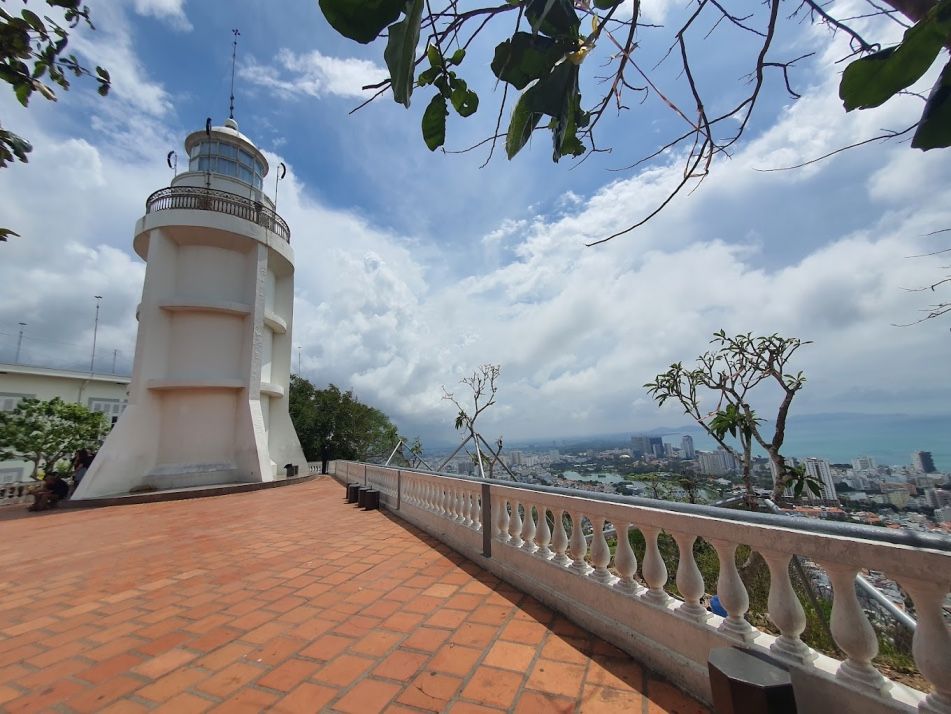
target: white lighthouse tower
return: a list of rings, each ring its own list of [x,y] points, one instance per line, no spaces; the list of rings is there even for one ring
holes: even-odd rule
[[[286,464],[304,465],[304,455],[288,414],[294,263],[288,226],[274,211],[274,204],[261,190],[269,168],[266,159],[230,118],[221,126],[211,126],[210,118],[205,129],[190,134],[185,141],[189,169],[147,199],[145,215],[137,222],[133,247],[148,264],[138,314],[139,325],[128,407],[106,441],[73,497],[80,499],[126,494],[132,491],[273,480],[284,477]]]

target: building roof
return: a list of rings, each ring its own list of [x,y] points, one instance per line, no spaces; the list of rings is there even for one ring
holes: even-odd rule
[[[96,373],[92,374],[86,371],[82,371],[43,367],[19,364],[0,363],[0,374],[18,374],[30,376],[34,376],[93,381],[106,383],[127,384],[131,383],[131,377],[126,375]]]

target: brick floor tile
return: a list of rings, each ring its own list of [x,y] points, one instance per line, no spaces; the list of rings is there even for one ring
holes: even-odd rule
[[[469,614],[468,619],[472,622],[497,626],[501,624],[512,615],[514,608],[490,604],[486,604],[477,608]]]
[[[97,684],[129,670],[140,664],[144,660],[141,656],[125,653],[109,659],[81,671],[76,674],[77,677],[93,684]]]
[[[484,663],[488,665],[519,672],[526,672],[537,653],[536,647],[499,640],[491,648],[485,658]]]
[[[484,650],[477,648],[472,648],[456,645],[450,643],[442,647],[430,661],[427,665],[428,670],[440,672],[465,677],[473,668],[478,660],[482,657]]]
[[[270,711],[281,695],[253,688],[244,688],[211,710],[217,714],[257,714],[262,711]]]
[[[289,692],[304,680],[308,678],[321,666],[317,663],[312,661],[299,659],[289,659],[265,674],[257,682],[258,686],[274,689],[284,692]]]
[[[445,628],[454,630],[462,625],[466,620],[470,613],[466,610],[444,609],[440,609],[428,618],[425,623],[427,626]]]
[[[134,691],[141,686],[142,682],[127,675],[120,675],[111,677],[92,688],[69,698],[68,704],[71,709],[81,713],[99,711],[112,702],[121,697]]]
[[[385,619],[381,624],[382,628],[394,631],[406,633],[415,629],[424,621],[424,616],[416,613],[398,612]]]
[[[560,695],[572,698],[576,698],[580,693],[585,673],[585,668],[579,665],[542,659],[538,659],[534,666],[526,684],[527,688]]]
[[[156,679],[192,661],[198,656],[194,653],[180,648],[174,648],[142,662],[131,668],[133,672],[152,679]]]
[[[20,697],[23,693],[16,689],[5,685],[0,685],[0,705],[6,702]]]
[[[96,648],[88,650],[84,653],[84,656],[100,662],[110,659],[115,656],[136,648],[146,642],[142,639],[129,637],[120,637]]]
[[[514,710],[515,714],[535,714],[541,712],[548,714],[572,714],[577,711],[577,700],[543,692],[525,690],[519,698]],[[628,712],[640,714],[641,710],[639,706],[629,708],[619,707],[610,711],[614,714],[622,712]],[[580,711],[586,711],[583,707]]]
[[[640,692],[628,690],[619,690],[610,688],[589,686],[584,687],[578,711],[584,714],[614,714],[619,711],[632,711],[643,712],[645,699]]]
[[[307,645],[306,641],[293,637],[279,636],[263,644],[247,656],[249,660],[268,666],[276,666],[298,652]]]
[[[216,674],[197,685],[197,689],[217,697],[226,697],[241,687],[257,679],[265,671],[245,662],[236,662],[229,665]]]
[[[651,677],[648,682],[647,698],[648,702],[648,714],[709,714],[710,710],[695,701],[668,683]]]
[[[373,670],[373,674],[378,677],[403,681],[410,679],[418,672],[429,658],[429,654],[422,654],[397,650],[384,659],[382,663]]]
[[[315,659],[325,661],[333,659],[348,649],[355,641],[350,638],[333,635],[325,635],[300,651],[299,655]]]
[[[463,681],[462,678],[430,672],[424,672],[416,677],[397,698],[398,702],[428,711],[442,712],[451,698],[455,695]]]
[[[114,702],[105,708],[101,710],[100,714],[144,714],[149,711],[149,708],[137,702],[131,701],[127,699],[121,699]]]
[[[550,634],[541,650],[541,656],[546,659],[583,664],[588,661],[588,657],[585,653],[586,641],[582,640],[578,640],[564,636],[558,636],[553,633]]]
[[[299,714],[303,712],[315,712],[322,711],[325,705],[336,697],[339,691],[335,688],[310,683],[303,683],[278,702],[271,711],[283,714]]]
[[[4,712],[10,714],[31,713],[51,709],[52,704],[59,702],[84,691],[83,686],[72,680],[60,679],[47,688],[38,693],[32,693],[10,701],[4,705]]]
[[[363,714],[380,711],[386,706],[401,689],[398,684],[371,679],[366,679],[356,685],[342,698],[334,706],[334,710],[356,714]]]
[[[36,667],[44,668],[79,654],[91,648],[91,646],[82,642],[73,641],[61,646],[56,646],[46,651],[29,658],[26,662]]]
[[[346,687],[376,663],[376,660],[350,655],[340,655],[322,668],[314,675],[314,679],[341,687]]]
[[[404,638],[401,633],[396,633],[383,630],[377,630],[366,635],[350,647],[350,652],[374,656],[379,656],[385,654]]]
[[[185,632],[178,631],[172,632],[150,641],[137,647],[135,651],[148,655],[155,656],[178,646],[192,639],[195,635]],[[188,646],[192,646],[191,641]]]
[[[206,655],[194,663],[209,670],[217,671],[241,659],[254,650],[253,646],[238,642],[233,642],[225,645]]]
[[[450,639],[454,643],[460,645],[485,648],[495,637],[497,632],[497,628],[487,625],[477,624],[466,622],[454,632]]]
[[[150,700],[154,702],[161,702],[166,701],[181,692],[192,687],[210,676],[208,672],[192,667],[183,667],[170,673],[148,685],[136,691],[136,695]]]
[[[644,672],[638,663],[628,657],[621,659],[597,656],[592,659],[588,669],[586,683],[603,687],[619,689],[633,689],[643,692],[644,680]]]
[[[498,714],[509,711],[508,709],[503,709],[461,701],[457,701],[451,705],[448,711],[451,714]],[[540,712],[544,710],[536,709],[535,712]]]
[[[460,695],[466,699],[502,708],[509,708],[514,704],[517,692],[523,681],[523,674],[494,668],[481,666],[472,676]]]
[[[401,647],[432,652],[437,651],[449,637],[451,633],[450,631],[426,627],[420,627],[409,634],[403,642]]]
[[[231,627],[222,626],[209,630],[199,637],[189,633],[188,647],[203,652],[209,652],[219,647],[224,644],[232,642],[241,635],[241,631]]]
[[[213,707],[214,703],[208,700],[189,693],[181,693],[156,708],[152,711],[158,714],[198,714],[206,711]]]

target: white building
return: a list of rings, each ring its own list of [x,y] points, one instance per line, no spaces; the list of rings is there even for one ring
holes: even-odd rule
[[[819,497],[823,500],[832,501],[836,501],[837,499],[835,487],[832,478],[831,468],[829,462],[823,459],[812,457],[805,460],[806,475],[816,479],[820,482],[820,487],[821,493]],[[803,491],[811,499],[816,498],[808,488]]]
[[[855,471],[873,471],[877,468],[877,464],[874,458],[867,456],[860,456],[852,460],[852,466]]]
[[[82,499],[122,494],[141,488],[167,489],[213,484],[268,481],[284,476],[284,464],[304,466],[304,456],[288,414],[294,262],[289,230],[261,188],[269,163],[231,118],[223,125],[194,132],[185,139],[189,168],[147,199],[146,214],[136,224],[133,249],[148,264],[138,313],[139,325],[128,407],[106,441],[73,498]]]
[[[738,472],[741,468],[739,461],[729,452],[720,447],[717,451],[711,452],[700,451],[696,453],[699,463],[700,472],[703,474],[717,476],[726,474],[732,472]]]
[[[693,438],[689,435],[683,435],[681,442],[681,455],[683,459],[691,460],[696,457],[696,451],[695,451]]]
[[[95,374],[84,372],[0,363],[0,411],[12,411],[23,398],[48,400],[58,397],[64,401],[81,404],[93,411],[104,413],[113,424],[126,408],[129,378],[124,376]],[[0,484],[13,483],[29,480],[33,464],[19,461],[0,461]]]

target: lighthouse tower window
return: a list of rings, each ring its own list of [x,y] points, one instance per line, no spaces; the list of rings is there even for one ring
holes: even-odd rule
[[[258,189],[262,188],[263,182],[264,166],[249,153],[233,145],[224,142],[214,141],[202,141],[191,148],[189,168],[192,171],[207,171],[235,178],[253,186]]]

